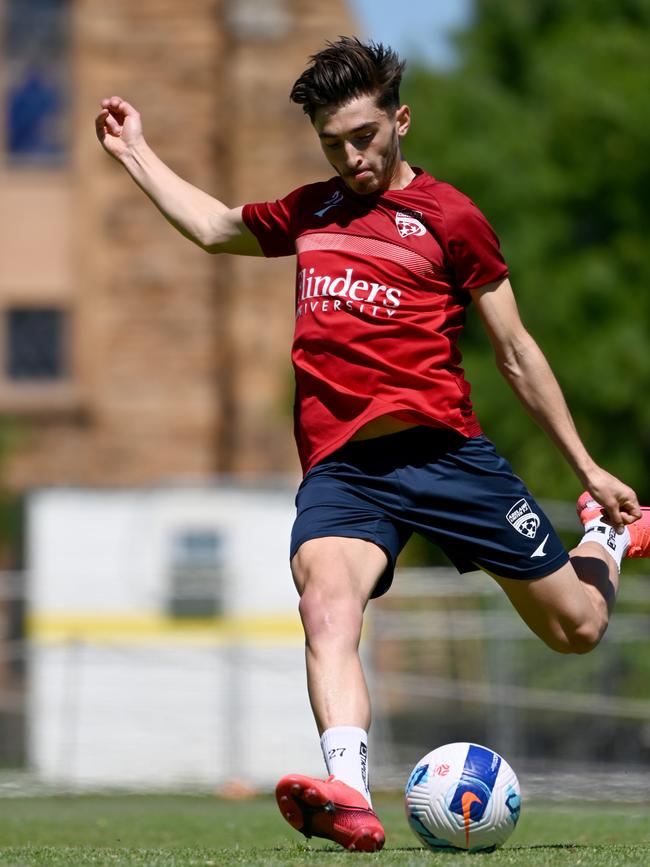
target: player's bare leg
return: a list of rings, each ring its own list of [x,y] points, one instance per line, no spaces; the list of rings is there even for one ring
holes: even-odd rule
[[[370,722],[370,701],[358,651],[365,607],[375,585],[387,565],[386,555],[377,545],[363,540],[334,537],[309,540],[301,546],[291,562],[294,580],[301,597],[300,612],[305,632],[307,672],[309,694],[330,776],[326,782],[294,773],[284,777],[276,788],[276,797],[282,814],[289,823],[308,837],[317,836],[332,840],[349,849],[375,851],[383,847],[384,830],[372,809],[367,784],[367,753],[362,753]],[[326,744],[338,744],[342,747],[327,751]]]
[[[586,531],[581,543],[570,552],[570,563],[550,575],[530,581],[506,579],[494,576],[528,626],[552,648],[565,653],[583,653],[592,650],[599,642],[605,631],[618,594],[620,565],[623,557],[650,557],[650,509],[642,506],[640,519],[627,526],[622,535],[617,534],[605,521],[599,519],[600,508],[585,492],[578,501],[578,512]]]
[[[519,614],[533,632],[539,636],[550,648],[563,653],[584,653],[590,651],[598,644],[608,625],[609,613],[613,606],[618,588],[618,572],[612,559],[611,568],[606,559],[608,555],[594,544],[594,550],[571,551],[572,561],[546,577],[529,580],[511,579],[494,576]]]
[[[306,659],[309,695],[319,732],[338,725],[357,726],[367,730],[370,724],[370,702],[358,650],[365,607],[376,583],[386,566],[387,558],[382,549],[369,541],[337,537],[327,537],[304,542],[293,559],[292,572],[300,597],[300,612],[306,636]]]

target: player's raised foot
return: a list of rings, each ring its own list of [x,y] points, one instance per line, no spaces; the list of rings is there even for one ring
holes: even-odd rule
[[[630,535],[630,544],[625,554],[626,558],[650,558],[650,507],[641,507],[641,517],[632,524],[627,525],[627,529]],[[577,501],[576,509],[583,526],[594,518],[603,517],[602,507],[594,500],[588,492],[584,492]]]
[[[589,492],[585,491],[580,496],[576,504],[576,510],[579,518],[584,527],[592,519],[605,516],[601,505],[595,501]]]
[[[630,534],[630,545],[626,552],[625,556],[629,558],[650,558],[650,507],[641,507],[641,518],[631,524],[626,526]]]
[[[331,776],[326,781],[291,773],[280,780],[276,788],[276,799],[281,812],[286,821],[308,838],[319,837],[331,840],[348,849],[369,852],[379,851],[384,846],[385,836],[381,823],[362,795],[355,789]]]

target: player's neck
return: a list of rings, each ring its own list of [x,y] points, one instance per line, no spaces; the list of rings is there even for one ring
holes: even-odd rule
[[[388,189],[393,190],[398,190],[403,189],[410,184],[416,175],[410,165],[405,160],[401,160],[399,162]]]

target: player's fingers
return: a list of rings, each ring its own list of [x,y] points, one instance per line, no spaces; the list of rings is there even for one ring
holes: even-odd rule
[[[115,95],[111,97],[103,99],[101,105],[106,108],[113,114],[125,117],[129,115],[137,115],[138,113],[134,106],[119,96]]]
[[[113,109],[117,109],[123,101],[121,97],[116,95],[106,98],[102,99],[101,104],[103,108]]]
[[[122,128],[122,124],[110,113],[108,113],[105,120],[105,125],[108,129],[111,134],[116,135],[120,135]]]
[[[602,511],[603,521],[615,529],[618,534],[622,532],[623,523],[621,518],[621,514],[616,503],[602,503]]]
[[[120,100],[119,107],[119,111],[126,115],[133,114],[138,114],[138,113],[134,106],[128,102],[124,100]]]
[[[633,492],[632,495],[623,501],[620,506],[621,513],[624,524],[628,524],[632,523],[640,518],[642,514],[640,505],[638,499]]]
[[[95,124],[96,132],[101,141],[104,139],[105,133],[106,120],[109,113],[107,109],[103,109],[96,117],[95,120]]]
[[[641,511],[635,495],[631,497],[627,497],[620,501],[610,504],[606,507],[606,511],[609,521],[619,535],[622,533],[627,525],[634,522],[641,517]]]
[[[624,524],[618,498],[615,496],[607,496],[601,495],[595,499],[601,504],[601,512],[603,520],[612,527],[620,534],[623,530]]]

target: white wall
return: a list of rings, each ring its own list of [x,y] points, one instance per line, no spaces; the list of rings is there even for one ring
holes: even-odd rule
[[[35,610],[51,612],[83,612],[89,609],[112,613],[157,612],[163,611],[168,566],[170,534],[186,527],[213,528],[225,534],[227,545],[227,605],[230,613],[281,612],[295,609],[296,597],[288,566],[289,535],[294,513],[293,488],[263,490],[221,486],[212,488],[154,488],[137,491],[120,491],[65,489],[49,489],[33,492],[28,503],[28,566],[31,573],[30,603]]]
[[[219,486],[210,488],[170,487],[137,491],[41,490],[33,493],[28,502],[28,586],[27,615],[32,645],[28,674],[29,762],[44,782],[70,786],[189,787],[215,788],[236,778],[267,789],[285,772],[324,773],[318,741],[306,694],[303,641],[297,613],[297,598],[288,567],[289,534],[294,512],[292,487],[264,490]],[[170,539],[175,531],[191,528],[213,528],[224,535],[224,605],[222,618],[197,624],[167,617]]]

